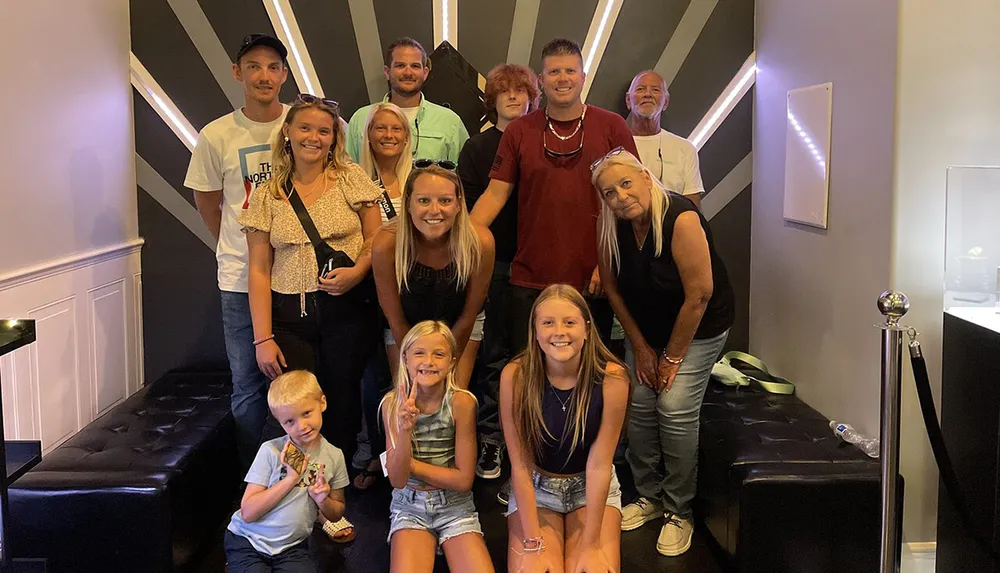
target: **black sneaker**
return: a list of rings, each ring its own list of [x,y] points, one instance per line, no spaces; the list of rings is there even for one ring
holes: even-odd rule
[[[497,495],[497,499],[502,505],[506,506],[508,505],[511,485],[509,478],[502,486],[500,490]]]
[[[479,457],[476,468],[476,475],[485,479],[495,479],[499,477],[501,473],[501,467],[503,452],[503,448],[501,445],[488,440],[483,440]]]

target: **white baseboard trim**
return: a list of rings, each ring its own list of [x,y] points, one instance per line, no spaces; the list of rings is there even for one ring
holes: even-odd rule
[[[93,266],[105,261],[128,256],[139,251],[144,243],[144,239],[136,238],[121,243],[66,256],[19,269],[0,275],[0,291],[5,290],[89,266]]]

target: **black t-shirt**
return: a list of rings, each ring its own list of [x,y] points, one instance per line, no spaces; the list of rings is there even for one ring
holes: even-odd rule
[[[617,275],[618,288],[629,312],[648,344],[658,352],[666,346],[685,297],[680,275],[672,255],[671,247],[675,222],[683,212],[696,211],[706,235],[710,253],[713,281],[713,292],[694,339],[706,339],[720,335],[732,326],[734,319],[734,296],[724,264],[717,254],[708,222],[688,199],[674,193],[669,193],[669,206],[663,218],[663,242],[660,257],[654,257],[655,248],[652,229],[648,232],[641,250],[637,246],[631,223],[625,220],[618,220],[617,233],[621,267]]]
[[[471,211],[475,203],[484,192],[490,181],[489,175],[503,132],[494,126],[484,132],[474,135],[468,139],[460,154],[458,166],[458,170],[465,194],[468,209]],[[517,249],[517,186],[515,185],[510,197],[490,227],[495,241],[495,261],[511,264]]]

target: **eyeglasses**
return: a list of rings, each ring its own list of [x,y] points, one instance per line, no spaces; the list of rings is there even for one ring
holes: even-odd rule
[[[618,155],[627,151],[623,146],[618,146],[596,160],[590,164],[590,169],[592,173],[597,167],[600,164],[607,159],[614,156]]]
[[[323,98],[307,93],[302,93],[297,96],[295,103],[313,104],[318,103],[325,105],[339,112],[339,103],[336,101],[331,99]]]
[[[547,124],[546,128],[543,132],[543,148],[546,154],[556,157],[568,157],[573,156],[581,152],[583,148],[585,139],[584,124],[584,120],[587,108],[585,105],[576,127],[571,134],[564,136],[560,135],[555,129],[551,122],[546,109],[545,113]],[[574,150],[567,152],[560,152],[552,150],[547,144],[547,140],[546,136],[549,131],[561,141],[566,141],[576,136],[579,131],[580,135],[580,142],[578,147]]]
[[[424,169],[436,164],[440,168],[450,171],[454,171],[457,166],[455,162],[448,160],[437,160],[422,158],[413,161],[413,167],[419,169]]]

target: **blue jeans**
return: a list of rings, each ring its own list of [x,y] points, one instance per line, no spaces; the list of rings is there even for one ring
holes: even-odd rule
[[[269,382],[260,370],[256,361],[253,329],[247,293],[220,291],[225,343],[232,376],[233,388],[231,402],[231,408],[235,422],[238,452],[244,473],[250,466],[260,445],[263,429],[269,414],[266,398]]]
[[[635,357],[630,344],[626,344],[626,361],[632,374],[633,388],[627,432],[629,445],[628,458],[637,490],[641,496],[661,502],[665,511],[687,518],[692,515],[691,503],[696,491],[700,410],[713,365],[718,358],[728,336],[728,331],[715,337],[692,342],[670,390],[657,393],[652,389],[638,382],[635,373]]]
[[[227,530],[225,534],[223,545],[227,560],[227,569],[229,573],[316,573],[316,567],[310,556],[308,548],[308,539],[273,556],[264,554],[257,551],[246,538],[237,535]]]

